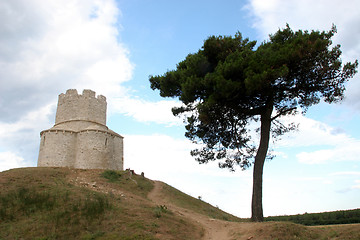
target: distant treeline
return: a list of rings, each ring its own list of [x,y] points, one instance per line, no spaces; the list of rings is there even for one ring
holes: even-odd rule
[[[353,210],[346,210],[330,212],[316,213],[308,213],[295,215],[283,216],[272,216],[265,218],[265,221],[287,221],[305,225],[309,226],[314,225],[322,225],[339,224],[343,224],[360,223],[360,209],[355,209]]]

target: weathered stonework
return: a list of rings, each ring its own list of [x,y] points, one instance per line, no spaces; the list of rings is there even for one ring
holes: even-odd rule
[[[96,97],[94,91],[88,90],[84,90],[82,95],[79,95],[75,89],[69,89],[66,93],[59,95],[55,124],[52,128],[42,131],[40,134],[41,139],[38,162],[38,167],[65,167],[85,169],[102,169],[123,170],[123,137],[109,129],[106,125],[106,98],[101,95]]]

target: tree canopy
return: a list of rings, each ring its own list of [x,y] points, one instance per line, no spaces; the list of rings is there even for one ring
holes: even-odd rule
[[[266,41],[256,47],[256,41],[251,41],[247,38],[243,38],[239,31],[235,36],[212,36],[205,40],[201,49],[196,53],[187,55],[186,59],[177,64],[176,70],[168,71],[163,75],[150,77],[151,88],[160,90],[161,97],[176,97],[183,102],[183,106],[173,108],[173,115],[186,114],[186,137],[196,143],[200,143],[200,148],[190,152],[198,162],[203,163],[210,161],[219,160],[219,167],[234,169],[236,165],[244,169],[254,164],[252,219],[256,221],[262,221],[262,177],[264,161],[268,152],[270,134],[277,136],[294,129],[294,125],[284,126],[277,118],[301,111],[305,113],[309,107],[323,100],[329,104],[343,100],[346,81],[356,73],[358,62],[342,64],[340,45],[332,46],[331,39],[336,32],[335,26],[329,31],[293,31],[288,25],[283,29],[279,30]],[[253,121],[260,121],[260,141],[257,147],[253,144],[249,132],[249,124]]]

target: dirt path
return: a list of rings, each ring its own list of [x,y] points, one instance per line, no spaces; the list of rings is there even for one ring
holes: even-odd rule
[[[202,226],[204,230],[204,235],[202,239],[207,240],[229,240],[240,239],[233,236],[231,236],[235,229],[238,231],[239,229],[247,227],[248,223],[238,223],[223,221],[216,219],[212,219],[206,216],[182,208],[175,205],[168,201],[162,196],[161,191],[162,187],[162,183],[154,180],[154,189],[149,193],[148,198],[155,203],[159,205],[165,205],[172,211],[176,214],[183,216],[189,219],[193,222]],[[246,237],[245,239],[251,239],[251,237],[249,238]]]

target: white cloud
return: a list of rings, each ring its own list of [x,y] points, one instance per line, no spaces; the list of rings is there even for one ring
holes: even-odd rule
[[[167,135],[156,135],[125,135],[125,168],[129,167],[138,171],[142,171],[149,172],[149,174],[156,173],[156,177],[155,178],[163,176],[172,176],[175,172],[183,174],[202,174],[210,176],[227,176],[225,177],[244,176],[248,177],[251,176],[251,171],[238,171],[236,175],[226,170],[219,170],[217,162],[199,165],[190,154],[191,150],[200,146],[191,143],[188,139],[177,139]]]
[[[360,180],[355,180],[355,185],[354,185],[350,188],[355,189],[360,189]]]
[[[334,183],[333,180],[330,179],[325,177],[296,177],[292,179],[292,180],[303,183],[306,182],[312,182],[312,184],[316,184],[320,183],[324,184],[329,185]]]
[[[340,0],[320,0],[316,1],[308,0],[299,1],[293,0],[289,0],[285,2],[280,0],[271,0],[267,1],[259,0],[250,0],[246,8],[251,11],[254,19],[253,27],[257,28],[263,34],[264,39],[269,35],[267,34],[273,33],[279,29],[284,27],[287,22],[293,29],[321,30],[329,30],[334,23],[337,26],[339,31],[340,39],[346,43],[346,48],[353,44],[359,45],[358,41],[354,40],[359,37],[358,32],[354,32],[354,26],[359,24],[360,17],[357,11],[360,4],[357,0],[350,0],[345,3]],[[347,39],[347,32],[353,32],[355,33],[355,39]]]
[[[189,153],[191,149],[191,142],[181,139],[175,139],[169,136],[165,135],[125,135],[125,166],[139,171],[143,171],[149,174],[157,173],[157,177],[164,175],[176,166],[177,171],[188,170],[190,171],[194,168],[187,168],[188,165],[194,163]]]
[[[110,104],[113,111],[124,114],[124,115],[133,117],[136,120],[140,122],[153,122],[161,124],[172,125],[181,125],[183,122],[182,118],[176,117],[172,114],[171,108],[182,105],[177,101],[171,100],[165,100],[154,102],[146,101],[138,98],[122,97],[120,98],[115,98],[110,100]]]
[[[118,19],[120,13],[114,0],[97,1],[75,0],[65,1],[43,1],[7,0],[0,3],[0,14],[1,18],[0,29],[0,83],[2,87],[0,91],[0,121],[13,121],[18,119],[22,114],[47,104],[51,101],[55,102],[56,96],[67,89],[72,88],[82,89],[89,88],[108,97],[124,94],[125,90],[120,84],[131,79],[134,66],[129,59],[127,49],[118,41],[119,33]]]
[[[318,150],[311,152],[303,152],[296,155],[298,161],[302,163],[313,164],[318,164],[331,162],[348,161],[360,161],[360,141],[351,139],[350,138],[345,142],[338,142],[338,144],[332,146],[332,148]]]
[[[299,125],[298,131],[292,132],[287,134],[279,141],[275,143],[275,147],[298,148],[306,148],[306,150],[299,153],[296,156],[299,162],[310,164],[319,164],[331,162],[348,161],[360,161],[360,141],[346,134],[341,131],[324,123],[311,119],[299,114],[300,115],[285,117],[281,119],[285,124],[291,122]],[[315,146],[316,150],[313,149]]]
[[[22,167],[25,167],[26,165],[23,158],[11,152],[0,152],[0,172],[5,170]]]
[[[54,120],[53,115],[54,117],[55,105],[53,104],[48,104],[36,110],[29,112],[23,116],[17,121],[9,123],[0,122],[0,149],[5,150],[7,154],[0,158],[0,164],[3,170],[7,168],[16,167],[19,161],[14,161],[11,159],[17,159],[21,158],[22,166],[36,166],[40,139],[39,136],[40,131],[51,127]],[[9,161],[13,161],[15,165],[9,165]],[[10,156],[9,160],[5,158]],[[16,155],[19,158],[15,158]]]
[[[54,115],[53,114],[55,109],[55,105],[51,103],[50,103],[36,110],[29,112],[22,116],[19,120],[15,122],[9,123],[0,122],[0,135],[5,138],[11,138],[12,134],[17,134],[21,131],[25,129],[40,129],[50,125],[50,121],[49,117]]]
[[[343,133],[337,129],[319,121],[311,119],[303,115],[299,114],[294,116],[287,116],[280,119],[284,122],[284,124],[292,123],[299,124],[298,131],[294,131],[284,135],[280,141],[276,142],[276,147],[294,147],[317,146],[335,146],[342,142],[346,143],[356,141],[347,135],[348,134]]]
[[[309,181],[313,181],[311,182],[318,181],[322,181],[324,180],[323,177],[297,177],[293,179],[296,181],[302,181],[300,182]]]
[[[344,172],[339,172],[331,173],[330,176],[343,176],[341,175],[346,176],[355,176],[359,175],[360,177],[360,172],[352,171],[348,171]]]

